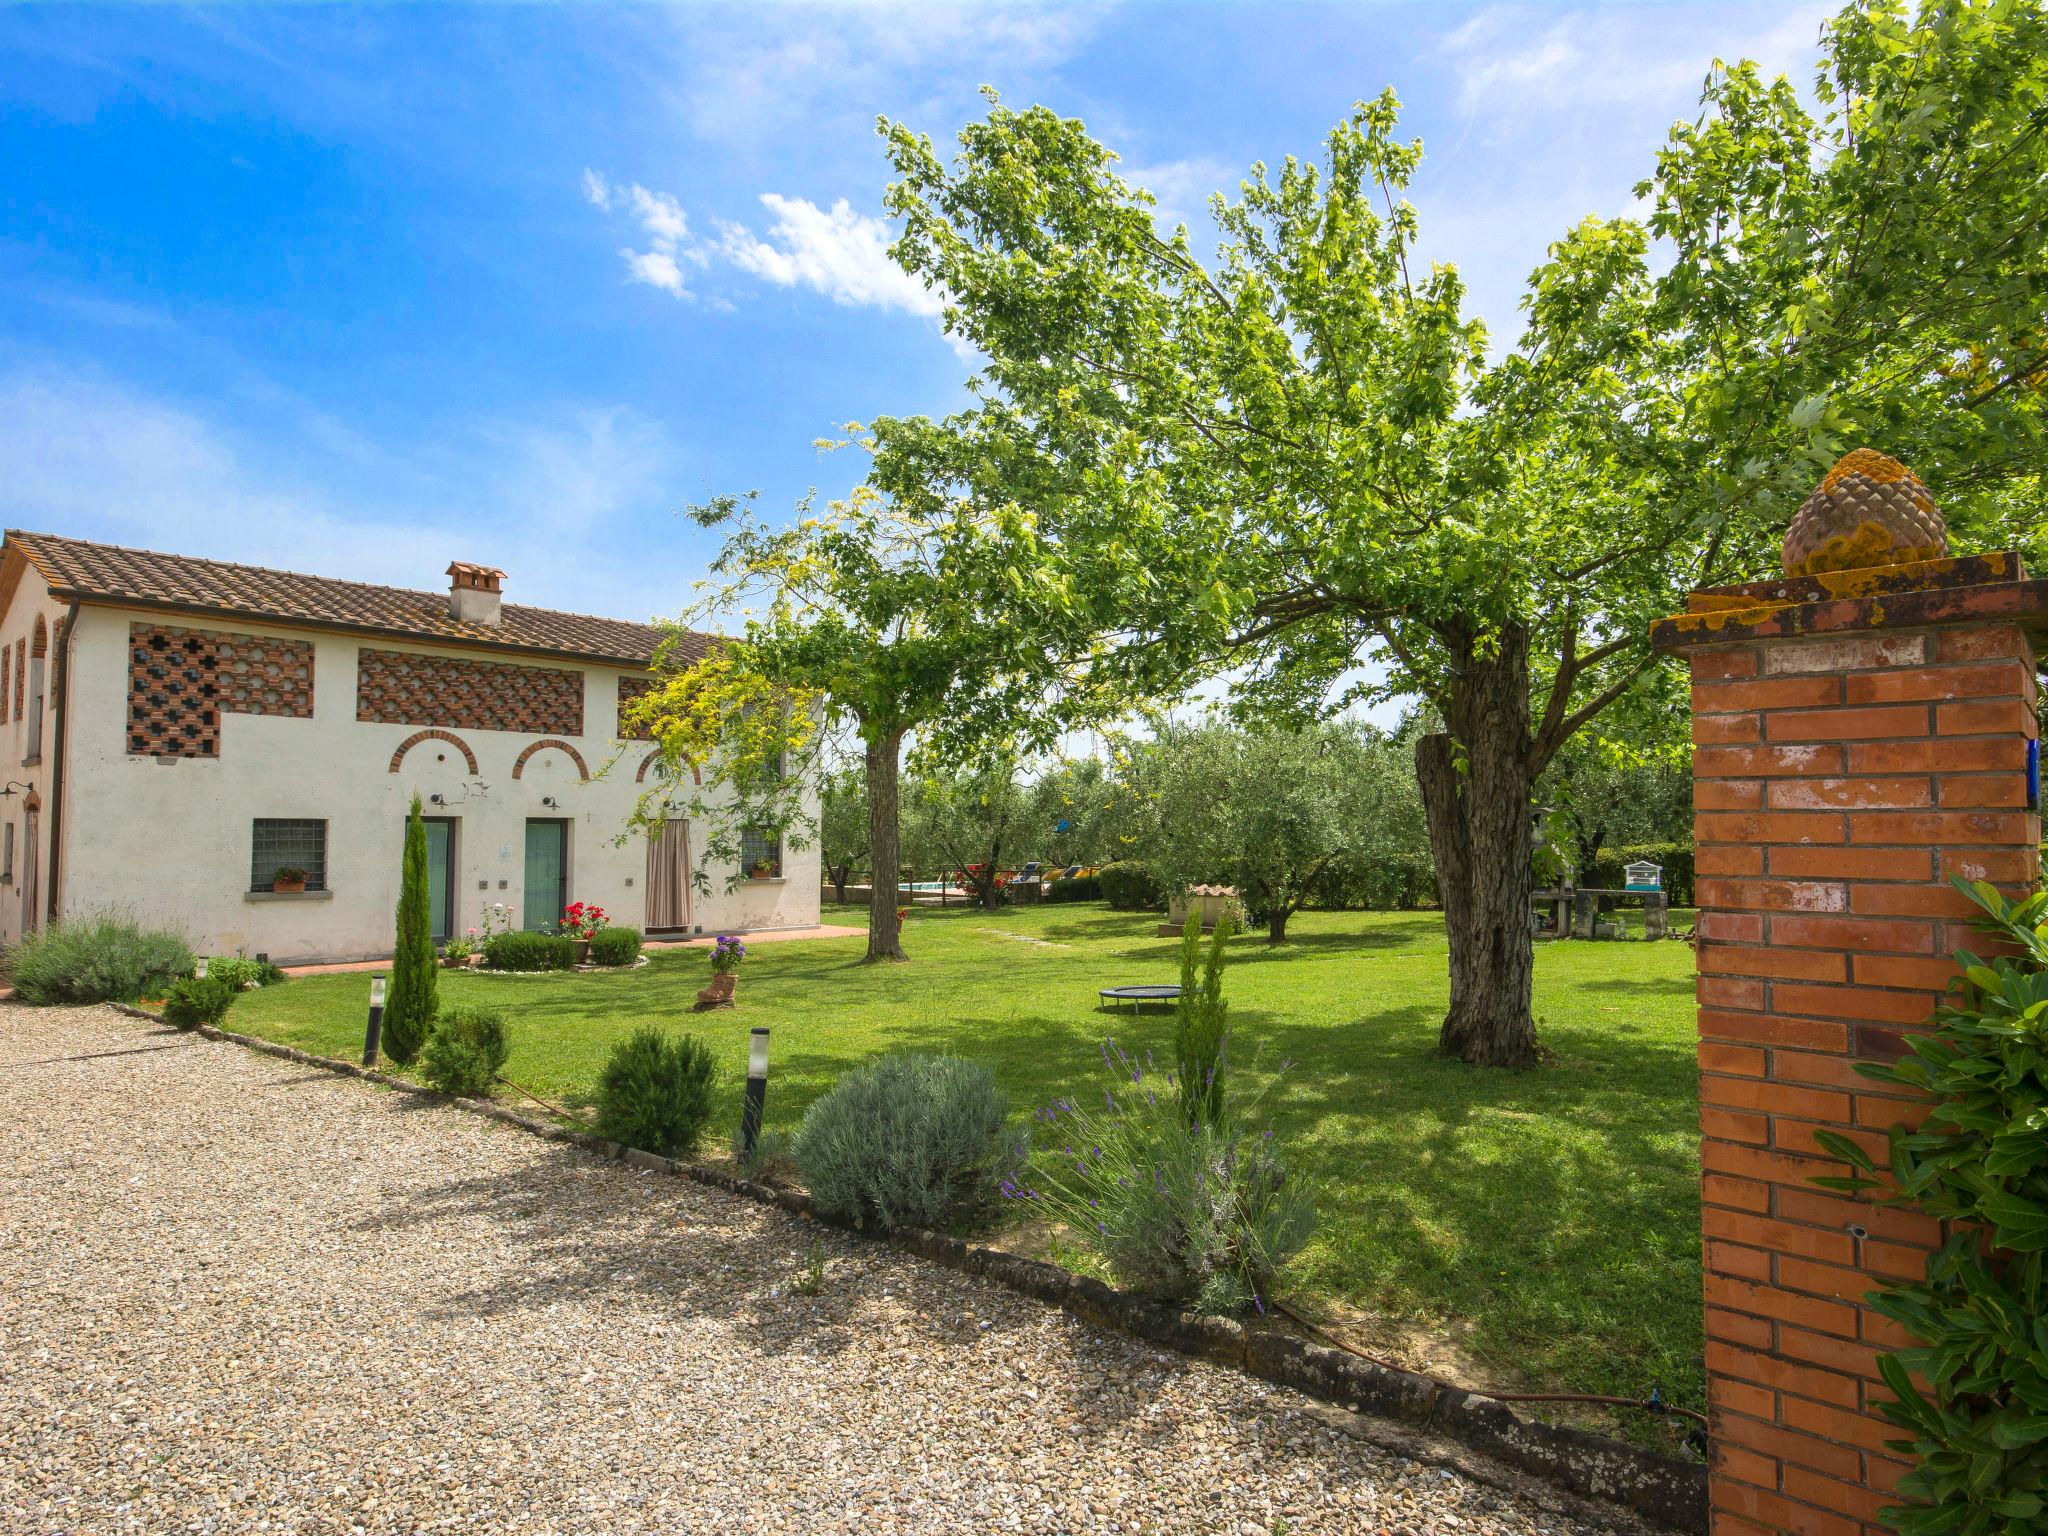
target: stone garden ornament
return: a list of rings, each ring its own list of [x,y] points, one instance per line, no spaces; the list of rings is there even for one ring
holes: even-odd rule
[[[1948,552],[1945,521],[1926,486],[1897,459],[1864,447],[1842,456],[1796,512],[1783,543],[1783,568],[1788,576],[1807,576],[1830,571],[1866,569],[1941,558]]]

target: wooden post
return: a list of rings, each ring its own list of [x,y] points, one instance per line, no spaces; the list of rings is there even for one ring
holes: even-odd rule
[[[1855,1061],[1898,1057],[1906,1033],[1924,1027],[1953,975],[1952,951],[1971,941],[1968,901],[1947,883],[1956,874],[2021,891],[2038,879],[2039,816],[2029,784],[2029,744],[2036,736],[2033,640],[2048,621],[2048,582],[2027,580],[2016,556],[2007,553],[1766,582],[1696,593],[1689,612],[1656,625],[1656,645],[1690,659],[1693,682],[1704,1254],[1714,1536],[1879,1536],[1878,1516],[1905,1467],[1885,1445],[1901,1433],[1880,1416],[1876,1356],[1910,1341],[1862,1299],[1894,1278],[1918,1278],[1941,1233],[1931,1219],[1816,1190],[1812,1176],[1847,1171],[1817,1149],[1814,1131],[1830,1128],[1881,1150],[1889,1125],[1917,1120],[1921,1106],[1858,1075]]]

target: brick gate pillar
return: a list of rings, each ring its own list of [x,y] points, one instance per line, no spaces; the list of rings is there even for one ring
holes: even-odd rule
[[[2048,582],[2029,580],[2007,553],[1785,579],[1695,593],[1687,614],[1659,622],[1654,643],[1689,660],[1693,682],[1705,1299],[1714,1535],[1877,1536],[1877,1517],[1904,1467],[1884,1446],[1900,1433],[1880,1416],[1876,1354],[1909,1341],[1861,1298],[1892,1278],[1917,1278],[1940,1233],[1931,1220],[1816,1190],[1813,1175],[1847,1171],[1816,1148],[1815,1130],[1836,1129],[1882,1150],[1887,1126],[1915,1118],[1919,1106],[1856,1074],[1856,1060],[1897,1057],[1904,1033],[1925,1026],[1953,973],[1952,950],[1971,941],[1968,902],[1946,882],[1956,874],[2020,890],[2039,876],[2034,642],[2048,617]]]

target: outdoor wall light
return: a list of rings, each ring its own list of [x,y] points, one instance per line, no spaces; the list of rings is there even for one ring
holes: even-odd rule
[[[544,807],[551,808],[558,808],[558,802],[553,796],[545,796],[541,802]]]
[[[19,781],[8,781],[4,788],[0,788],[0,797],[6,797],[14,795],[17,791],[26,792],[32,791],[33,786]]]
[[[430,803],[441,807],[447,803],[444,795],[439,792],[434,792],[429,797]]]
[[[367,1068],[376,1066],[379,1049],[386,991],[386,978],[383,972],[372,974],[369,1011],[362,1064]]]
[[[763,1117],[768,1066],[770,1032],[768,1027],[756,1026],[751,1032],[742,1126],[742,1163],[750,1160],[755,1153]]]

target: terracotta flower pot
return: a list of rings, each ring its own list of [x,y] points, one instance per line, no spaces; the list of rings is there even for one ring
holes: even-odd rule
[[[448,956],[444,955],[440,959],[441,968],[450,969],[468,968],[471,963],[473,956]]]
[[[306,883],[304,879],[293,881],[274,879],[271,887],[274,894],[302,894],[306,889]]]

